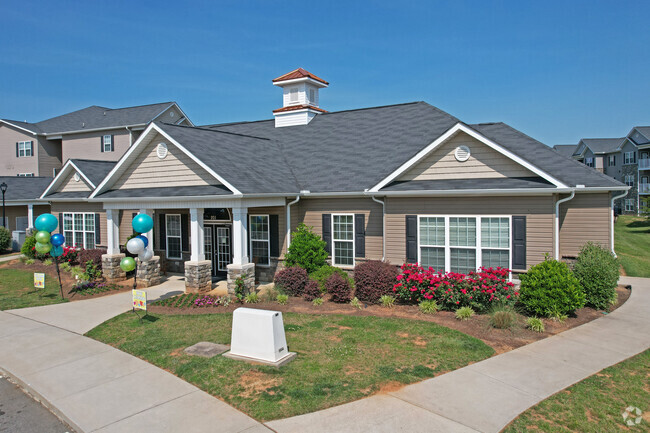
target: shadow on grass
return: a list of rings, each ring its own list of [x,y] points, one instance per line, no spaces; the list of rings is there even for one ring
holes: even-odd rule
[[[633,228],[649,228],[650,230],[650,221],[634,221],[627,224],[626,227]]]
[[[144,321],[153,323],[159,320],[159,317],[148,314],[143,317],[142,316],[143,323]]]

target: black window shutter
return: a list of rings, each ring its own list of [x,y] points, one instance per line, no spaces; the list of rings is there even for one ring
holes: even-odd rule
[[[132,213],[132,217],[130,227],[131,225],[131,229],[132,227],[132,222],[138,214],[139,213],[136,212]],[[135,231],[132,229],[133,234]]]
[[[30,156],[33,157],[34,155],[34,148],[33,141],[30,141]]]
[[[110,151],[113,152],[114,152],[114,135],[111,135]]]
[[[102,152],[103,154],[104,151],[103,136],[100,136],[100,152]]]
[[[365,218],[364,214],[354,214],[355,240],[355,257],[361,258],[365,257]]]
[[[100,215],[99,213],[95,213],[95,245],[97,245],[101,244],[101,239],[100,220]]]
[[[512,216],[512,265],[513,269],[526,269],[526,216]]]
[[[270,232],[270,256],[276,258],[280,256],[279,240],[279,219],[278,215],[269,215],[270,222],[269,220],[270,228],[269,226]]]
[[[181,214],[181,233],[182,247],[182,251],[186,252],[189,251],[189,214]]]
[[[63,234],[63,214],[61,213],[58,214],[59,218],[59,233],[62,234]],[[66,243],[67,244],[68,244],[67,240]]]
[[[325,249],[328,254],[331,254],[332,249],[331,246],[332,242],[331,223],[331,214],[322,214],[322,238],[326,243]]]
[[[16,157],[19,157],[19,144],[20,143],[16,142]]]
[[[159,216],[159,243],[161,251],[166,249],[166,215],[161,213]]]
[[[417,263],[417,256],[418,258],[417,249],[417,215],[406,215],[406,259],[407,263]]]

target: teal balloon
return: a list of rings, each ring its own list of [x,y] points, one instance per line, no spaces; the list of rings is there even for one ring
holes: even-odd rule
[[[51,238],[51,234],[49,232],[45,231],[40,231],[35,234],[35,240],[40,243],[45,244],[49,242]]]
[[[121,260],[120,265],[121,269],[126,272],[129,272],[135,269],[136,264],[135,260],[131,257],[126,257]]]
[[[63,254],[63,250],[62,246],[59,246],[53,245],[49,252],[52,257],[58,257],[62,255]]]
[[[149,215],[145,214],[139,214],[132,220],[132,225],[135,232],[140,233],[145,233],[149,231],[153,228],[153,219]]]
[[[36,229],[40,231],[51,232],[55,230],[58,226],[58,220],[54,215],[47,213],[38,216],[35,221],[34,225]]]
[[[43,254],[49,253],[52,247],[52,246],[49,242],[47,243],[42,243],[38,242],[35,244],[35,248],[38,253]]]

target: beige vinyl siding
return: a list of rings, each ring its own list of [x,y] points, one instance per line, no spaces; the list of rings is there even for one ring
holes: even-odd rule
[[[344,199],[340,198],[324,199],[303,199],[291,207],[291,228],[293,232],[297,225],[301,222],[313,227],[315,233],[322,236],[322,215],[327,214],[340,213],[361,214],[365,214],[365,250],[367,259],[375,259],[380,260],[382,257],[382,206],[368,198],[356,198]]]
[[[73,170],[63,181],[60,186],[57,190],[57,192],[90,192],[91,188],[86,182],[80,174],[79,182],[74,179],[75,172],[77,171]]]
[[[0,127],[0,153],[2,157],[0,161],[0,174],[7,176],[15,176],[21,173],[34,173],[34,176],[52,176],[51,172],[40,174],[38,164],[38,148],[39,146],[37,137],[31,134],[16,128],[1,124]],[[33,141],[34,153],[35,155],[31,157],[16,157],[16,143],[23,141]]]
[[[119,241],[120,245],[125,245],[129,237],[134,233],[132,225],[133,218],[133,214],[139,213],[139,210],[120,210],[119,213]],[[155,238],[155,231],[154,236]]]
[[[432,152],[401,176],[397,180],[431,180],[454,179],[483,178],[524,177],[536,176],[532,172],[500,153],[463,132],[460,132],[451,139]],[[456,148],[462,145],[467,146],[470,150],[471,156],[466,162],[459,162],[454,155]]]
[[[88,159],[108,161],[118,161],[129,148],[131,144],[129,132],[125,128],[113,129],[115,130],[97,131],[88,133],[68,134],[64,135],[62,141],[62,159],[63,163],[72,158],[83,159]],[[101,152],[101,137],[104,135],[113,135],[113,152]]]
[[[526,216],[526,250],[527,268],[542,261],[546,253],[553,254],[554,201],[552,196],[538,196],[534,197],[495,197],[419,198],[386,198],[386,258],[393,264],[403,264],[406,260],[406,215],[511,215]]]
[[[8,229],[12,231],[16,230],[16,217],[28,217],[28,206],[26,205],[14,206],[7,204],[5,208],[5,213],[8,220]],[[50,213],[50,205],[34,205],[33,209],[33,213],[34,219],[38,216],[44,213]],[[2,225],[2,209],[0,209],[0,228]]]
[[[38,161],[39,169],[38,167],[39,174],[34,175],[39,176],[54,177],[54,169],[58,170],[62,168],[62,157],[61,140],[47,140],[44,138],[39,138],[38,145],[35,141],[35,148],[38,147],[37,152]]]
[[[60,222],[62,213],[98,213],[100,222],[100,239],[95,241],[97,246],[105,248],[107,244],[107,224],[106,213],[101,203],[71,202],[53,202],[51,206],[51,212]],[[37,215],[35,211],[35,219]],[[59,232],[57,227],[56,232]]]
[[[125,173],[116,181],[112,188],[117,189],[150,188],[163,186],[167,187],[188,186],[219,185],[218,181],[197,163],[167,140],[158,134],[149,146],[144,149],[136,158],[134,162],[127,168]],[[162,142],[166,143],[168,147],[168,155],[163,159],[158,158],[156,151],[157,145]]]
[[[571,200],[560,205],[560,257],[573,257],[577,256],[581,248],[586,242],[591,241],[599,244],[606,248],[610,247],[611,214],[609,193],[578,194]]]
[[[269,207],[249,208],[248,211],[249,216],[252,215],[278,215],[278,239],[280,250],[280,254],[282,258],[286,252],[286,208],[283,206],[278,206],[276,207]],[[250,244],[249,247],[249,258],[250,256]],[[275,236],[272,233],[271,236]],[[293,212],[293,206],[292,209]]]

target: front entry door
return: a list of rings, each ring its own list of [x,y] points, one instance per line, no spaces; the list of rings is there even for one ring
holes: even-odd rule
[[[212,264],[212,275],[215,276],[227,272],[227,265],[231,263],[231,243],[230,226],[212,225],[205,225],[204,230],[204,238],[205,254],[206,260],[211,260]]]

